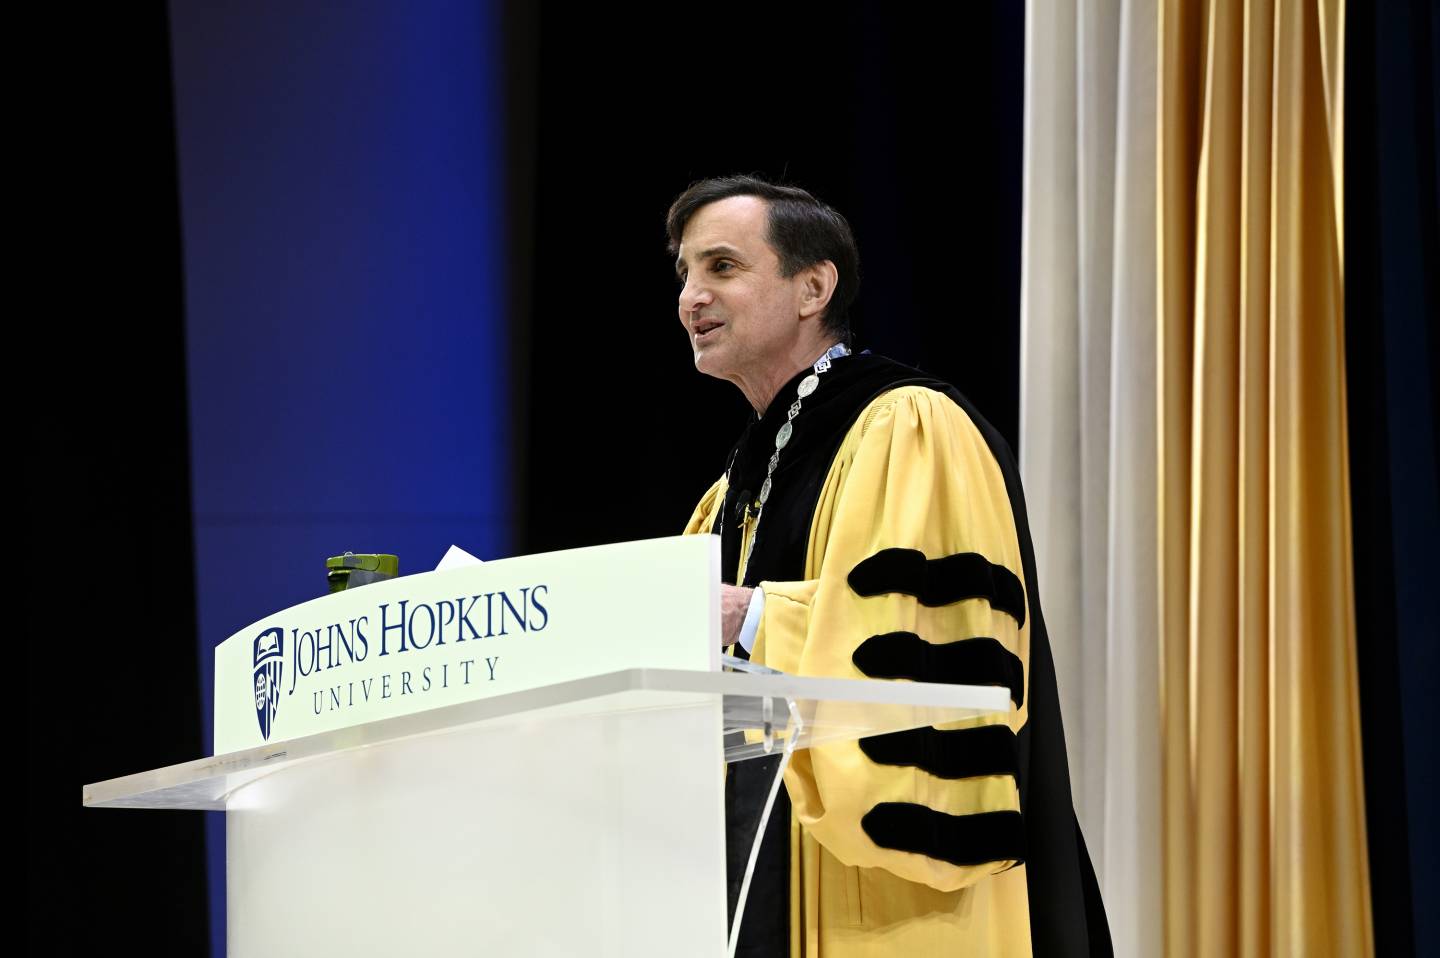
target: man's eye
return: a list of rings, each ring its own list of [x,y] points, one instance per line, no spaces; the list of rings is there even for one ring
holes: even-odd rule
[[[735,265],[727,261],[717,261],[712,268],[715,272],[728,271]]]

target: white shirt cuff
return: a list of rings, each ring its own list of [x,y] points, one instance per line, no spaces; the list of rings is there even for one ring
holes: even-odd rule
[[[756,587],[753,591],[746,615],[738,637],[738,642],[744,649],[748,655],[751,651],[757,634],[763,612],[765,602],[763,589]]]

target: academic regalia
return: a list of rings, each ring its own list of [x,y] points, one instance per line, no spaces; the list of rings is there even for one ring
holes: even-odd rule
[[[782,388],[763,415],[751,422],[732,453],[727,471],[702,499],[685,531],[722,535],[723,579],[732,584],[746,554],[744,585],[764,589],[764,608],[750,658],[793,675],[1006,685],[1012,694],[1009,714],[823,746],[796,753],[786,774],[747,899],[740,955],[833,958],[888,955],[1108,955],[1109,936],[1095,878],[1073,810],[1052,658],[1037,593],[1035,566],[1017,469],[1007,444],[953,387],[882,357],[866,354],[835,359],[795,417],[757,527],[756,498],[806,368]],[[732,765],[726,778],[731,913],[749,852],[748,837],[774,767],[772,759]]]

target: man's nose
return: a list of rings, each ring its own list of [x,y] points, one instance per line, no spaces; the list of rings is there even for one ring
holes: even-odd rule
[[[696,278],[690,277],[686,281],[680,293],[679,303],[681,314],[687,314],[693,312],[712,301],[712,297],[709,290]]]

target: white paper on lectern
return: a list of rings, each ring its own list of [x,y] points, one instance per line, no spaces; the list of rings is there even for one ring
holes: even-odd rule
[[[452,544],[436,566],[434,571],[442,571],[452,568],[474,565],[482,565],[483,561],[458,546]]]

